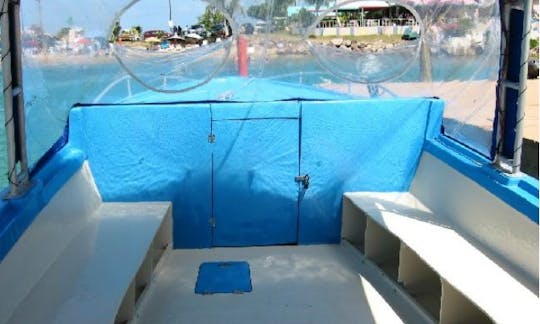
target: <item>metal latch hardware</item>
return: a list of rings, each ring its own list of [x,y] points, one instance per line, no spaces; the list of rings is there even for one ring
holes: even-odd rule
[[[310,184],[310,176],[307,174],[303,176],[299,176],[295,177],[295,181],[299,183],[302,183],[304,189],[308,189]]]
[[[216,136],[214,135],[216,134],[210,134],[208,137],[208,142],[211,143],[215,143]]]

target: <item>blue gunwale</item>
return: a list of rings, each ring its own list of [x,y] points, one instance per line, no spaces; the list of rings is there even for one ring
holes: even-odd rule
[[[537,224],[539,223],[539,181],[525,174],[521,174],[516,176],[507,174],[495,168],[490,160],[456,141],[448,137],[442,135],[434,139],[427,141],[424,150],[432,154],[459,172],[463,174],[481,186],[512,207],[525,215]]]

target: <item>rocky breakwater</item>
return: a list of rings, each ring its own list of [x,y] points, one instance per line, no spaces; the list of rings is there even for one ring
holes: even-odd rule
[[[253,44],[255,48],[259,50],[255,52],[262,52],[264,49],[268,55],[304,55],[309,53],[309,49],[306,43],[302,41],[286,40],[272,40],[264,41],[266,40],[261,40]]]
[[[391,42],[383,42],[382,40],[378,40],[373,42],[363,42],[359,41],[340,38],[334,38],[327,42],[319,42],[319,45],[338,48],[348,50],[355,52],[369,53],[373,53],[382,52],[388,49],[394,48],[400,44],[397,42],[389,43]]]
[[[281,40],[279,39],[263,40],[262,39],[251,43],[255,54],[266,52],[267,55],[307,55],[310,51],[308,44],[304,41],[300,40]],[[394,48],[400,46],[399,42],[390,43],[379,40],[372,42],[363,42],[354,40],[339,38],[334,38],[328,41],[321,41],[310,39],[311,43],[317,47],[319,46],[337,48],[348,51],[366,53],[373,53],[382,52],[388,49]]]

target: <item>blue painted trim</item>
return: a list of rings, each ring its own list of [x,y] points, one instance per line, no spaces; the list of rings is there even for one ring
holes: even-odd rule
[[[0,262],[1,262],[44,207],[48,204],[51,199],[75,173],[79,170],[86,158],[85,153],[68,145],[51,156],[49,160],[43,163],[32,179],[33,185],[32,189],[23,197],[12,200],[0,201]]]
[[[447,137],[442,136],[436,139],[427,141],[424,149],[469,178],[518,211],[522,213],[536,223],[539,224],[539,204],[538,191],[539,185],[537,180],[523,174],[519,176],[510,176],[494,168],[492,164],[487,158],[464,147],[458,143]]]

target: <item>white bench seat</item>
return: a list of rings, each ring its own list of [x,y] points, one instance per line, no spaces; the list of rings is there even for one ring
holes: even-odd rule
[[[487,314],[494,321],[500,323],[537,323],[540,306],[538,297],[463,237],[442,218],[428,208],[411,193],[389,193],[355,192],[345,194],[346,199],[370,219],[364,222],[373,221],[401,242],[399,257],[404,258],[411,250],[440,276],[442,288],[442,298],[452,298],[454,288]],[[448,319],[443,313],[450,307],[443,299],[440,312],[441,323]],[[399,260],[400,278],[407,270],[406,260]],[[344,219],[344,226],[355,222]],[[455,313],[452,322],[461,315]],[[344,205],[344,217],[347,211]]]
[[[131,320],[135,313],[135,306],[139,296],[150,282],[153,271],[161,257],[172,241],[172,207],[171,202],[103,203],[95,185],[89,168],[86,163],[53,198],[26,231],[0,265],[0,289],[2,293],[2,302],[0,306],[0,323],[122,323]]]
[[[155,254],[166,247],[153,242],[166,222],[170,222],[171,203],[105,203],[100,206],[90,218],[89,222],[66,249],[61,256],[45,274],[23,302],[18,306],[9,322],[16,323],[113,323],[119,314],[130,312],[129,301],[126,305],[127,309],[120,309],[125,296],[135,293],[136,288],[133,283],[146,258],[152,263]],[[161,239],[163,244],[171,240]]]

